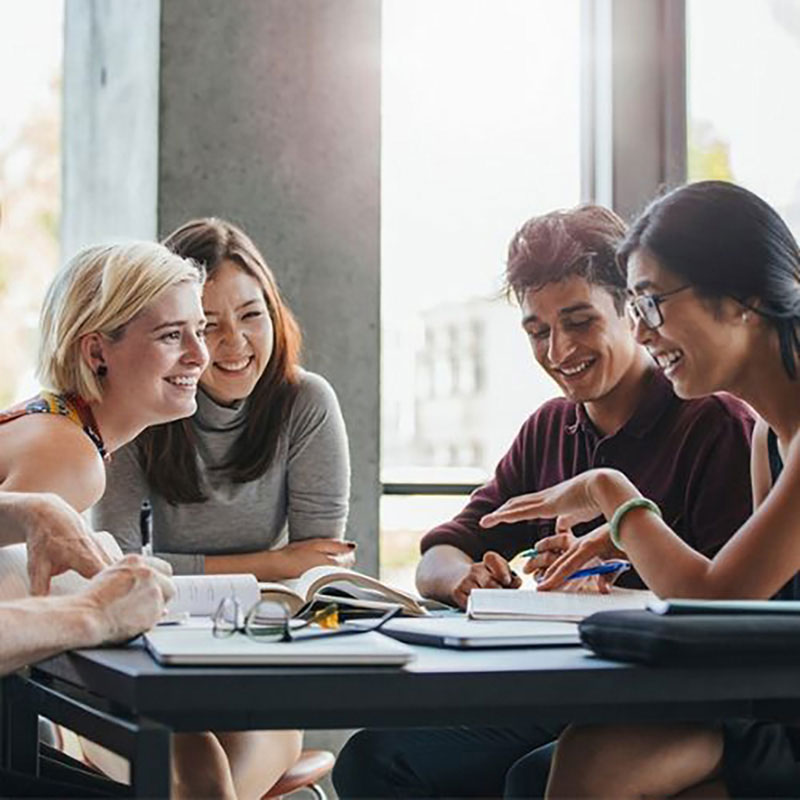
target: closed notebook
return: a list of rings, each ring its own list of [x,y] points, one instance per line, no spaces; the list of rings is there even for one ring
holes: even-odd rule
[[[649,601],[655,600],[655,595],[648,591],[618,588],[614,587],[609,594],[582,592],[541,592],[523,589],[476,589],[471,592],[468,601],[468,615],[475,619],[517,620],[522,619],[556,620],[577,622],[596,612],[627,609],[645,609]]]
[[[648,608],[655,613],[662,615],[756,615],[760,614],[771,615],[789,615],[800,616],[800,601],[794,600],[726,600],[686,599],[679,599],[653,600],[648,604]]]
[[[239,633],[225,638],[216,638],[209,628],[164,628],[156,628],[144,635],[146,647],[158,662],[167,665],[208,666],[309,665],[386,665],[401,666],[413,659],[413,652],[406,646],[374,631],[350,636],[332,636],[328,638],[317,638],[306,641],[276,642],[257,641]]]
[[[381,629],[384,634],[408,643],[459,649],[479,649],[513,647],[539,647],[580,645],[577,624],[557,621],[526,620],[496,621],[469,619],[463,614],[421,618],[402,618],[389,620]]]

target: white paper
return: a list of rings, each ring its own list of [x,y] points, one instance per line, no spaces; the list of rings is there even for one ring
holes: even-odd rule
[[[596,612],[625,609],[644,609],[655,596],[648,591],[614,588],[609,594],[564,592],[541,592],[523,589],[476,589],[471,592],[468,602],[468,612],[470,617],[478,619],[553,619],[569,621],[578,621]]]
[[[171,615],[185,612],[195,616],[212,616],[222,600],[227,597],[237,597],[244,613],[260,601],[260,592],[257,579],[251,574],[221,574],[217,575],[194,575],[173,577],[177,593],[167,606],[167,612]]]

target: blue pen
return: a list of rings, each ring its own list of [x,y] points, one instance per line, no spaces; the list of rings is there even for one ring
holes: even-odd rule
[[[599,575],[610,574],[619,572],[623,572],[630,569],[631,565],[629,561],[620,560],[618,561],[607,562],[591,567],[581,569],[568,576],[565,580],[567,581],[594,575]]]

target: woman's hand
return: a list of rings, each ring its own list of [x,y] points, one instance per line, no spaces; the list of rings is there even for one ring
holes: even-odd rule
[[[481,527],[490,528],[502,523],[513,523],[538,519],[549,519],[556,518],[556,531],[567,531],[577,524],[594,519],[603,512],[593,494],[593,485],[599,476],[605,473],[613,473],[613,470],[590,470],[549,488],[530,494],[518,496],[510,499],[493,512],[486,515],[480,520]]]
[[[352,541],[323,538],[317,538],[291,542],[279,550],[271,551],[271,555],[280,562],[278,570],[282,578],[296,578],[312,567],[324,565],[348,568],[352,567],[355,562],[356,543]]]
[[[535,554],[526,561],[522,568],[523,572],[527,574],[533,574],[538,580],[545,574],[547,569],[575,544],[577,537],[568,529],[563,531],[559,531],[552,535],[538,540],[535,545]]]
[[[603,525],[593,531],[578,538],[573,536],[572,541],[550,565],[544,572],[542,579],[538,584],[538,588],[545,591],[561,588],[566,578],[581,568],[603,560],[624,558],[625,554],[616,548],[611,541],[608,523]],[[598,590],[603,593],[618,575],[614,574],[610,581],[605,580],[605,576],[594,576],[603,580],[598,582]],[[547,546],[548,539],[555,540],[561,545],[562,535],[556,535],[537,542],[537,550],[541,549],[543,545]]]

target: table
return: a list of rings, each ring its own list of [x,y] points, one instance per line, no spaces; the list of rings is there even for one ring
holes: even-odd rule
[[[415,646],[416,660],[405,667],[163,667],[154,662],[139,643],[125,648],[94,649],[59,655],[3,682],[2,753],[6,767],[33,773],[37,769],[36,716],[42,714],[103,743],[131,759],[134,795],[167,798],[169,791],[170,731],[429,726],[464,724],[508,724],[532,717],[541,722],[710,720],[733,716],[788,718],[800,712],[800,685],[796,666],[655,668],[623,664],[600,659],[580,648],[530,648],[463,652]]]

